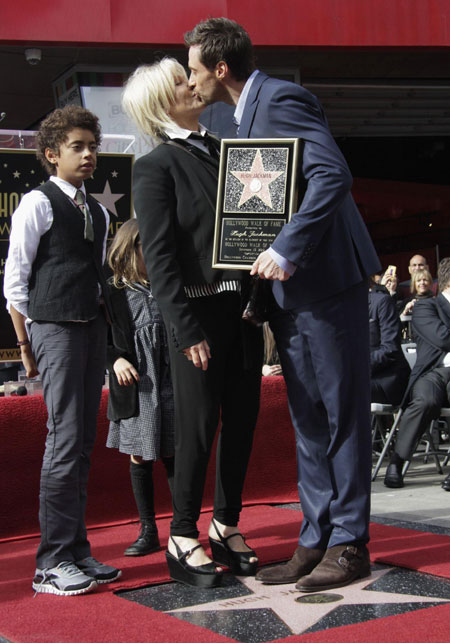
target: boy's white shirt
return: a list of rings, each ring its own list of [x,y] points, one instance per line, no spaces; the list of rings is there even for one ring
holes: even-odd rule
[[[39,190],[33,190],[23,196],[19,205],[12,217],[9,248],[7,260],[5,264],[4,285],[4,295],[7,301],[8,312],[11,306],[27,318],[29,296],[28,292],[32,266],[36,256],[41,237],[49,230],[53,222],[53,213],[49,199]],[[49,177],[71,200],[76,208],[75,195],[78,188],[58,177]],[[99,204],[105,216],[106,230],[103,246],[103,263],[106,257],[106,248],[109,224],[109,214],[105,207]],[[79,188],[86,195],[84,184]]]

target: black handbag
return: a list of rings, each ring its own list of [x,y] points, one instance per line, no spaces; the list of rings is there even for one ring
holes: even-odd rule
[[[261,279],[257,276],[254,276],[251,281],[249,292],[249,298],[242,315],[242,319],[260,328],[268,318],[269,293],[268,289],[270,286],[265,280]]]

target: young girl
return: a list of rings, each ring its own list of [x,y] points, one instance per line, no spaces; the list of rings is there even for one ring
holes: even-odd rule
[[[132,487],[141,523],[140,536],[123,552],[129,556],[145,555],[160,548],[155,518],[153,477],[152,470],[154,461],[161,459],[166,469],[169,486],[172,492],[174,441],[174,406],[165,327],[157,304],[152,295],[142,254],[137,221],[132,219],[122,225],[111,244],[108,256],[108,262],[114,274],[110,281],[110,296],[114,317],[111,328],[112,344],[108,348],[108,367],[110,374],[110,392],[108,408],[110,423],[107,445],[130,455],[130,472]]]

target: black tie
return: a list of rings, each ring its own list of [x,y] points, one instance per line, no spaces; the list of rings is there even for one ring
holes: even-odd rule
[[[219,150],[220,144],[219,140],[214,137],[206,132],[203,135],[198,132],[194,132],[189,135],[188,139],[198,140],[206,146],[209,152],[210,156],[214,159],[219,160]]]

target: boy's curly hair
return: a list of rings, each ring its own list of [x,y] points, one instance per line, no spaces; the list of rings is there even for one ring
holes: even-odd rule
[[[91,131],[98,146],[101,142],[101,129],[98,117],[88,110],[82,107],[73,105],[68,105],[61,109],[56,109],[47,116],[41,123],[36,139],[36,156],[47,172],[51,175],[56,175],[56,167],[47,160],[45,156],[45,151],[47,148],[59,153],[60,145],[67,140],[69,132],[76,128],[85,129]]]

